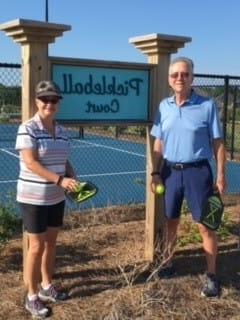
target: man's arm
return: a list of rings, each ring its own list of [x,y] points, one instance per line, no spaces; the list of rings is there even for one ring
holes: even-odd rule
[[[160,184],[162,183],[160,173],[161,175],[161,171],[163,164],[163,154],[162,149],[163,151],[162,142],[160,139],[156,138],[154,142],[153,149],[153,162],[152,175],[151,188],[152,192],[155,192],[156,185]]]
[[[162,143],[160,139],[156,138],[154,142],[153,149],[153,172],[160,172],[162,167],[163,161]]]
[[[216,186],[220,194],[223,194],[226,188],[225,168],[226,160],[226,152],[224,144],[222,139],[218,138],[220,139],[214,139],[213,142],[213,149],[216,162]]]

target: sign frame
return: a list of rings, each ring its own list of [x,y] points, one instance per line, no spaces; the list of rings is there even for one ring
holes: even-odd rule
[[[61,70],[62,67],[68,70],[67,68],[77,68],[79,72],[82,70],[89,72],[99,70],[103,72],[111,70],[110,71],[112,75],[116,70],[116,74],[125,74],[123,73],[131,74],[131,72],[138,74],[142,74],[145,78],[145,84],[147,84],[147,88],[144,87],[145,93],[145,100],[146,104],[145,109],[141,110],[142,114],[144,111],[144,116],[133,118],[134,117],[129,118],[126,116],[123,118],[117,118],[116,116],[113,118],[109,117],[103,118],[88,118],[84,119],[80,116],[78,119],[76,116],[66,119],[62,116],[63,117],[56,117],[56,121],[64,123],[93,124],[120,124],[124,123],[133,124],[147,124],[153,122],[150,118],[150,111],[152,92],[153,70],[155,66],[154,64],[124,62],[114,61],[96,60],[86,59],[82,59],[59,57],[49,57],[51,79],[57,83],[62,91],[63,86],[56,79],[56,69]],[[64,99],[61,103],[64,107]],[[130,89],[127,86],[126,90]],[[125,91],[124,94],[129,91]],[[124,91],[124,86],[122,86],[123,89]],[[108,108],[108,105],[105,106]],[[63,95],[64,98],[64,92]]]

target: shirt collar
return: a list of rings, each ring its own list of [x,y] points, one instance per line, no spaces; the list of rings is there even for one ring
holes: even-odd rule
[[[40,130],[45,130],[45,129],[42,122],[40,117],[38,113],[37,113],[33,116],[33,120],[37,123]],[[53,120],[56,127],[57,127],[57,124],[55,120]]]
[[[193,89],[191,89],[191,93],[190,97],[186,100],[186,103],[191,104],[195,104],[198,97],[198,96]],[[175,95],[174,95],[170,97],[169,98],[169,102],[171,103],[175,103]]]
[[[39,128],[39,129],[44,130],[44,126],[43,126],[42,122],[38,113],[36,113],[33,118],[33,119],[37,124]]]

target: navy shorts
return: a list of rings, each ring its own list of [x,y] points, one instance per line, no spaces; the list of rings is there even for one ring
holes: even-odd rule
[[[27,232],[36,234],[45,232],[48,227],[61,227],[63,224],[64,209],[65,205],[65,201],[60,202],[54,205],[35,205],[23,203],[19,203],[20,209],[22,215],[24,228]]]
[[[168,219],[175,219],[180,217],[182,204],[184,199],[186,199],[188,207],[192,214],[193,219],[197,222],[199,222],[203,205],[205,201],[209,196],[213,195],[213,176],[210,164],[207,160],[202,160],[204,161],[196,162],[192,165],[188,165],[184,168],[178,167],[174,167],[174,165],[165,161],[162,172],[162,179],[165,186],[165,214]]]

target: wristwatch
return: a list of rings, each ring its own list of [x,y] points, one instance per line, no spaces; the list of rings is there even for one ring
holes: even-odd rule
[[[151,176],[158,175],[160,175],[160,172],[158,171],[152,171],[151,174]]]

